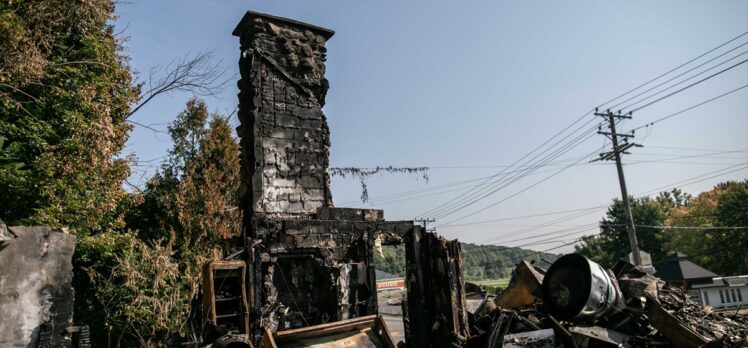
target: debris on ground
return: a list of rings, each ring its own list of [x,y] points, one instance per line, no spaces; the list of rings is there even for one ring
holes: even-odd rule
[[[718,312],[691,299],[683,289],[670,286],[661,280],[626,262],[620,262],[610,271],[578,254],[570,254],[559,258],[547,271],[524,261],[517,265],[508,287],[488,306],[488,298],[469,316],[471,337],[465,343],[464,347],[573,347],[577,348],[598,347],[748,347],[748,316],[731,313]]]

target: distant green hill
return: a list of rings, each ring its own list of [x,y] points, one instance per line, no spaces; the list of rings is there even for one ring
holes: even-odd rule
[[[467,243],[462,243],[463,263],[463,273],[466,280],[475,280],[509,278],[514,267],[523,259],[530,260],[543,260],[552,262],[560,256],[548,253],[540,253],[530,250],[493,245],[479,245]],[[383,250],[384,258],[375,252],[375,266],[378,270],[403,276],[405,275],[405,248],[403,244],[399,246],[385,246]],[[541,261],[538,265],[547,269],[549,265]]]

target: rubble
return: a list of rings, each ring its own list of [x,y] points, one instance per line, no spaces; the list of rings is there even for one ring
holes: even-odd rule
[[[709,342],[722,340],[731,344],[736,344],[740,343],[745,344],[748,334],[748,316],[742,315],[731,315],[727,313],[719,313],[708,307],[704,307],[700,304],[690,299],[688,295],[677,288],[671,288],[667,287],[660,290],[660,294],[658,298],[661,308],[685,326]]]
[[[495,301],[497,306],[507,309],[515,308],[531,304],[539,298],[540,287],[543,281],[545,271],[538,267],[536,268],[528,262],[523,260],[518,265],[515,269],[506,290],[499,294]]]
[[[597,347],[748,347],[748,318],[744,315],[720,313],[691,300],[685,291],[671,286],[636,267],[624,262],[619,263],[613,270],[605,270],[597,264],[577,254],[569,254],[560,258],[546,271],[522,261],[516,268],[509,286],[497,298],[507,307],[478,311],[470,317],[471,335],[464,347],[574,347],[578,348]],[[534,281],[520,281],[522,275],[527,276],[530,269],[544,275],[541,294],[537,293]],[[531,300],[515,294],[534,294]]]

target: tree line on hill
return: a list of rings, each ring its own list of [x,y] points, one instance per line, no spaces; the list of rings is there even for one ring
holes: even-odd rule
[[[542,260],[546,262],[553,262],[559,255],[547,253],[539,253],[535,251],[518,248],[513,248],[496,245],[480,245],[468,243],[460,243],[463,257],[463,274],[466,280],[473,281],[492,279],[501,279],[510,277],[512,271],[521,260],[534,261]],[[405,277],[405,246],[383,246],[381,254],[375,251],[375,269]]]

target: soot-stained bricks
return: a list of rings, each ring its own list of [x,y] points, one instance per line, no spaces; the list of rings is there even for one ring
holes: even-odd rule
[[[333,35],[333,31],[291,20],[249,11],[233,32],[241,41],[239,110],[242,157],[242,204],[249,276],[248,282],[252,337],[256,341],[266,329],[271,332],[342,320],[374,314],[378,312],[373,254],[375,245],[401,244],[405,235],[414,229],[412,222],[384,222],[382,210],[333,208],[328,172],[330,139],[326,119],[321,110],[329,84],[324,77],[326,52],[325,42]]]
[[[252,207],[251,211],[287,217],[303,214],[314,214],[318,208],[333,206],[329,187],[328,160],[330,143],[328,126],[322,109],[329,84],[324,77],[326,54],[325,42],[334,34],[329,30],[285,19],[252,12],[248,12],[234,31],[240,38],[242,54],[240,61],[240,100],[239,117],[242,125],[238,128],[243,154],[243,181],[241,191],[245,204]]]

